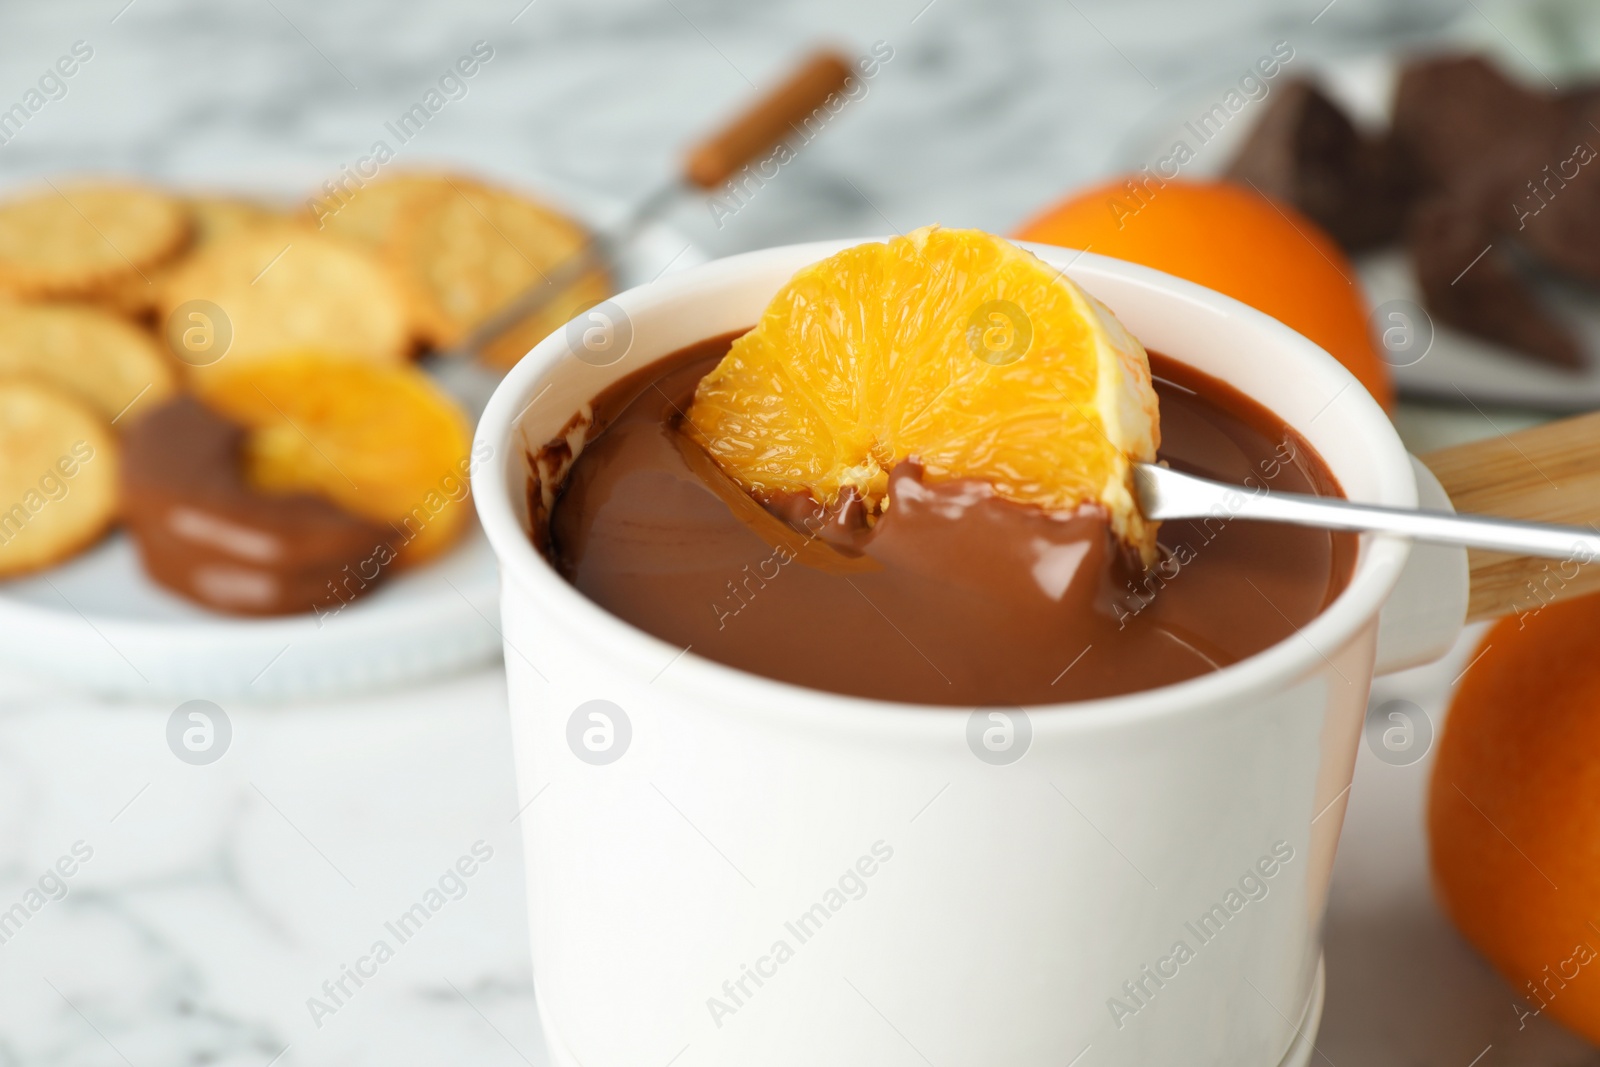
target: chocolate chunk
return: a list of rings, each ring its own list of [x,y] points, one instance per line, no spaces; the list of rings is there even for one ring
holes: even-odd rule
[[[1291,204],[1322,226],[1346,250],[1356,252],[1386,244],[1400,237],[1413,183],[1401,149],[1391,139],[1366,137],[1339,107],[1309,82],[1297,79],[1279,87],[1273,101],[1229,169],[1228,177],[1250,184],[1267,195]]]
[[[1600,281],[1600,102],[1576,109],[1563,137],[1552,139],[1536,169],[1530,165],[1519,177],[1521,183],[1506,183],[1510,202],[1505,212],[1506,231],[1543,262],[1593,282]]]
[[[146,572],[158,583],[205,606],[236,614],[269,615],[314,611],[324,616],[375,586],[388,574],[395,553],[388,543],[395,532],[349,514],[323,498],[307,494],[267,494],[251,488],[243,478],[240,455],[245,431],[185,395],[148,412],[125,432],[122,483],[124,520],[138,547]]]
[[[1581,119],[1590,108],[1600,103],[1600,82],[1587,82],[1562,90],[1556,94],[1557,103],[1573,118]]]
[[[1414,163],[1421,182],[1434,189],[1468,185],[1479,187],[1500,182],[1526,167],[1567,125],[1567,116],[1555,98],[1530,90],[1506,78],[1482,56],[1443,56],[1412,62],[1402,70],[1394,103],[1393,128],[1396,141]]]
[[[1440,321],[1474,335],[1498,343],[1534,359],[1560,367],[1577,368],[1585,363],[1577,339],[1537,298],[1498,243],[1496,233],[1485,221],[1486,212],[1480,196],[1460,192],[1435,196],[1416,208],[1409,227],[1408,242],[1416,275],[1429,311]]]

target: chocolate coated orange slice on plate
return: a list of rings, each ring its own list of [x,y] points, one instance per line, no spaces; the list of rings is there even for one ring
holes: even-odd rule
[[[246,478],[260,490],[317,492],[355,515],[389,525],[396,535],[392,542],[404,564],[432,558],[455,541],[470,517],[468,490],[470,428],[464,414],[425,374],[411,366],[387,366],[318,351],[298,351],[236,364],[221,363],[202,398],[208,405],[248,429],[244,458]]]

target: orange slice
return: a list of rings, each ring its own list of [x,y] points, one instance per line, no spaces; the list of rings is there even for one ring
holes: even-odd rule
[[[435,556],[455,541],[469,518],[468,490],[470,430],[465,414],[422,373],[411,366],[389,366],[323,352],[301,351],[220,367],[202,399],[227,417],[248,428],[244,452],[246,477],[256,488],[271,492],[309,491],[321,494],[355,515],[390,525],[396,535],[391,543],[403,563],[415,563]]]
[[[1153,460],[1159,439],[1157,403],[1145,350],[1104,307],[1056,269],[1002,239],[979,231],[927,228],[886,242],[855,246],[798,272],[768,305],[759,322],[700,383],[686,421],[688,431],[729,475],[758,497],[803,492],[830,506],[848,491],[865,501],[869,520],[887,506],[888,471],[900,461],[918,460],[929,479],[984,479],[1003,498],[1065,513],[1086,504],[1103,506],[1117,535],[1151,561],[1156,530],[1140,516],[1131,491],[1131,462]]]

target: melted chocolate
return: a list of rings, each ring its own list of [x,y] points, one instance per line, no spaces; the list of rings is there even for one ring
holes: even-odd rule
[[[266,494],[249,487],[242,476],[240,455],[245,431],[184,395],[144,415],[125,433],[122,493],[124,520],[138,547],[144,567],[154,580],[191,600],[230,613],[265,615],[314,611],[324,615],[371,588],[387,571],[375,562],[392,560],[391,531],[349,514],[324,499],[308,494]]]
[[[1345,585],[1354,564],[1352,535],[1219,518],[1161,526],[1162,563],[1141,572],[1111,535],[1105,514],[1093,506],[1062,516],[995,497],[986,483],[968,480],[928,482],[913,462],[892,471],[889,508],[869,531],[848,506],[825,513],[807,498],[756,502],[676,429],[699,381],[728,348],[732,336],[706,341],[631,375],[595,400],[591,438],[567,476],[545,531],[535,533],[555,565],[584,594],[622,619],[699,655],[763,676],[823,690],[890,700],[966,706],[1043,704],[1114,695],[1175,683],[1229,665],[1285,639],[1321,611]],[[1233,388],[1171,360],[1152,354],[1162,421],[1162,458],[1175,468],[1256,489],[1338,495],[1337,485],[1320,458],[1281,420]]]

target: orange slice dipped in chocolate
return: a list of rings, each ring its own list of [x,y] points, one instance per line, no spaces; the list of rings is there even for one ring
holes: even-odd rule
[[[185,393],[136,416],[125,432],[121,490],[124,522],[138,549],[145,572],[159,584],[206,607],[231,614],[264,616],[312,612],[322,619],[380,585],[390,574],[395,555],[390,527],[361,519],[316,493],[264,494],[247,483],[241,461],[246,431]]]
[[[285,493],[313,491],[355,515],[390,528],[400,563],[415,563],[435,556],[456,541],[469,518],[468,490],[470,430],[465,414],[420,371],[410,366],[387,366],[324,352],[300,351],[219,367],[201,397],[213,409],[247,428],[242,460],[247,481],[261,491]]]
[[[687,431],[747,492],[768,501],[805,493],[829,508],[857,498],[870,522],[888,505],[889,472],[901,462],[916,461],[929,481],[960,478],[985,480],[1003,498],[1057,512],[1103,507],[1117,536],[1149,563],[1155,556],[1155,529],[1139,513],[1131,488],[1131,463],[1153,461],[1159,441],[1158,412],[1146,352],[1111,313],[1058,270],[1000,238],[976,231],[928,227],[889,241],[855,246],[802,270],[772,299],[755,328],[735,342],[727,356],[700,382],[687,417]]]

